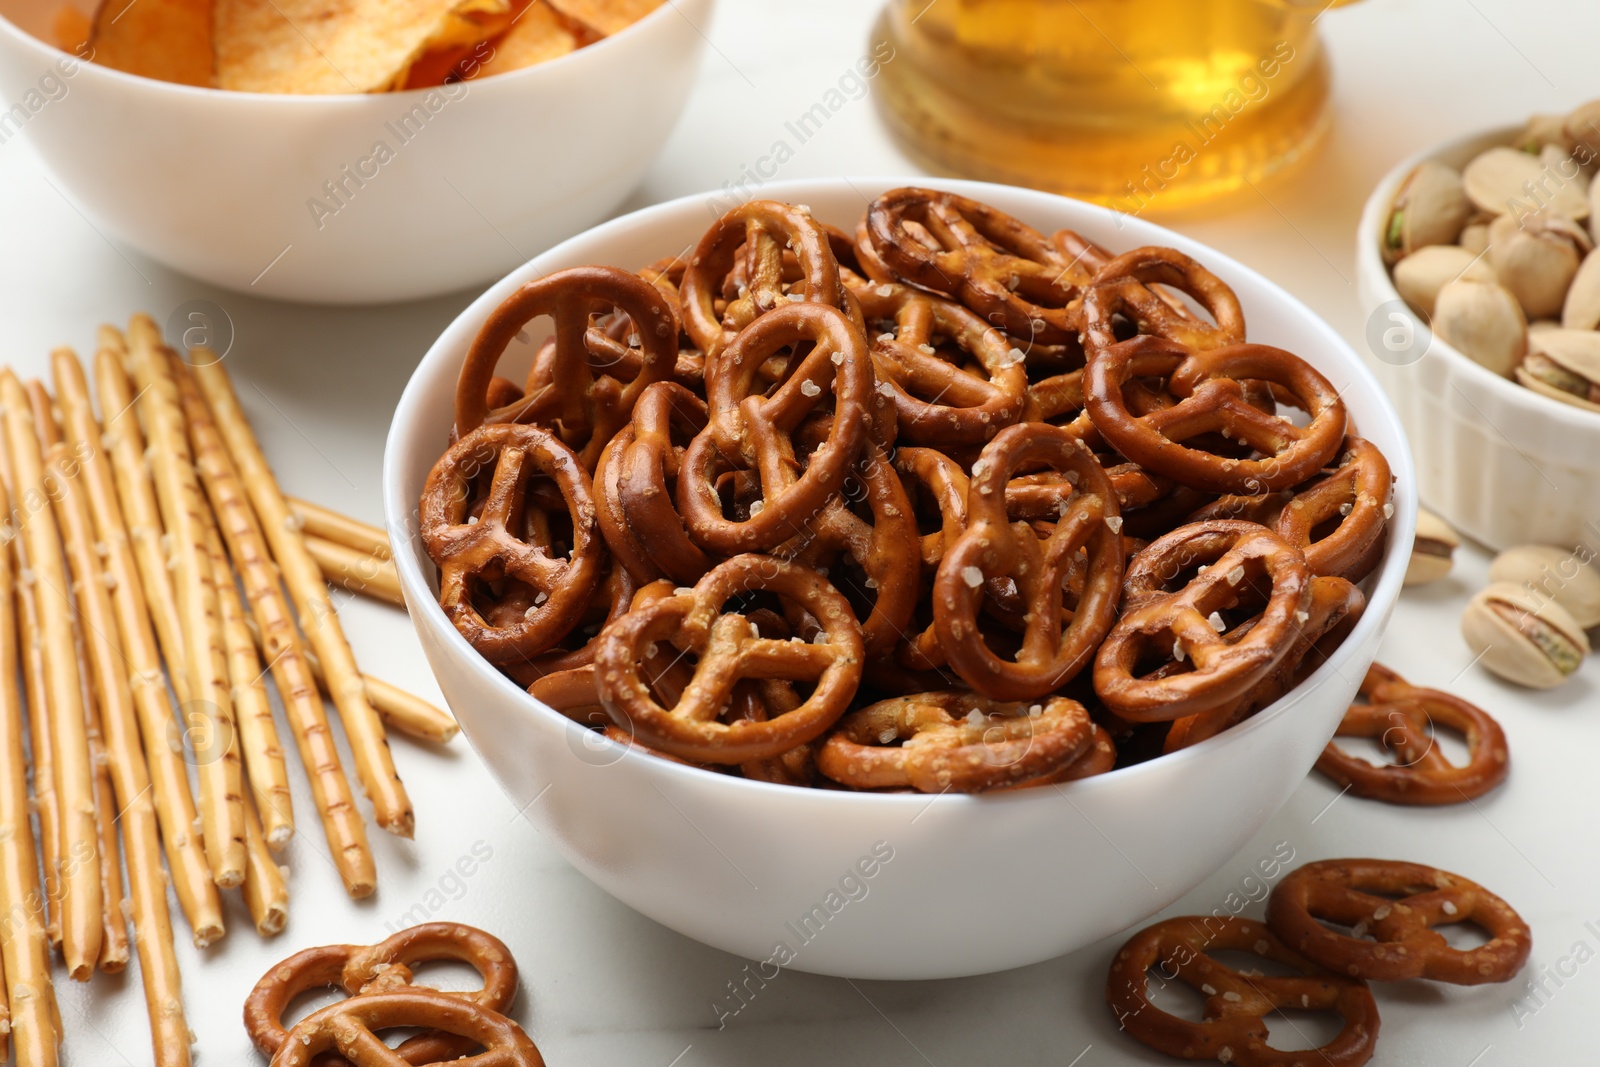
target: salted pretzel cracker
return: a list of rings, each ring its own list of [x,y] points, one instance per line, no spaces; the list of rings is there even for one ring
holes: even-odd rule
[[[420,534],[431,558],[440,568],[440,600],[455,627],[491,662],[507,663],[530,658],[552,647],[574,628],[599,579],[603,552],[590,479],[577,455],[551,432],[529,425],[498,423],[482,426],[455,442],[430,472],[421,502]],[[524,531],[528,482],[537,476],[554,480],[572,525],[571,557],[559,559],[543,544],[527,540]],[[475,584],[503,579],[515,580],[544,597],[498,625],[474,604]],[[469,515],[473,486],[485,471],[492,475],[480,515]]]
[[[301,950],[275,966],[256,983],[244,1005],[244,1024],[252,1041],[263,1054],[274,1056],[291,1040],[291,1031],[283,1024],[283,1015],[295,998],[325,987],[340,987],[351,1000],[403,991],[425,991],[496,1012],[507,1011],[515,995],[518,973],[515,961],[502,941],[479,929],[458,923],[435,922],[409,927],[373,946],[333,945]],[[426,990],[412,985],[413,968],[424,962],[458,961],[472,966],[484,981],[481,989],[467,992]],[[432,1034],[415,1035],[396,1050],[410,1063],[419,1064],[456,1059],[471,1050],[471,1044],[451,1035]]]
[[[922,792],[976,792],[1013,785],[1056,772],[1088,752],[1094,728],[1082,704],[1057,695],[1037,704],[995,701],[970,692],[946,691],[891,698],[851,713],[840,721],[817,753],[818,770],[829,777],[857,789],[912,788]]]
[[[602,702],[614,721],[649,746],[695,762],[727,764],[771,757],[820,736],[843,714],[860,680],[864,657],[861,629],[847,600],[814,570],[778,558],[749,554],[732,557],[711,570],[690,590],[635,607],[602,632],[594,659]],[[813,641],[764,639],[743,614],[723,612],[729,597],[762,590],[800,606],[817,622],[821,631]],[[814,682],[813,693],[799,706],[763,721],[720,722],[740,678],[762,678]],[[663,707],[652,694],[639,666],[650,645],[662,642],[698,657],[691,682],[672,708]]]
[[[327,580],[351,592],[402,608],[405,604],[396,567],[392,561],[315,535],[303,534],[303,540],[307,550]]]
[[[1213,1060],[1238,1067],[1358,1067],[1372,1059],[1380,1026],[1376,1003],[1367,984],[1322,967],[1299,953],[1262,923],[1239,917],[1189,917],[1161,921],[1133,935],[1119,950],[1109,970],[1105,998],[1121,1029],[1147,1046],[1179,1059]],[[1281,1010],[1335,1012],[1344,1022],[1335,1038],[1310,1052],[1284,1051],[1270,1046],[1267,1016]],[[1152,970],[1165,981],[1180,981],[1206,998],[1199,1023],[1172,1014],[1157,1006],[1151,997]],[[1253,954],[1296,973],[1264,975],[1232,969],[1209,954],[1220,950]]]
[[[907,443],[944,445],[981,444],[1022,417],[1029,395],[1024,353],[1001,332],[959,304],[902,285],[870,283],[852,290],[859,300],[872,346],[872,360],[878,378],[892,389],[900,435]],[[874,324],[880,321],[893,327],[879,332]],[[964,365],[974,361],[982,371]]]
[[[474,339],[461,370],[456,393],[454,431],[457,439],[487,423],[520,422],[559,427],[564,441],[575,448],[587,470],[592,471],[606,442],[627,422],[636,398],[649,384],[670,374],[676,362],[678,326],[672,309],[653,286],[627,271],[606,267],[580,267],[564,270],[524,284],[496,308]],[[547,315],[554,321],[554,339],[548,374],[527,395],[504,408],[490,409],[486,399],[493,371],[512,341],[532,322]],[[633,323],[631,335],[619,342],[590,325],[592,316],[611,312],[619,308]],[[625,383],[606,371],[617,369],[631,346],[641,348],[636,375]]]
[[[1114,327],[1116,315],[1132,321],[1139,334],[1158,336],[1197,351],[1241,343],[1245,340],[1245,317],[1236,295],[1226,283],[1188,256],[1171,248],[1147,246],[1118,255],[1097,268],[1084,293],[1082,314],[1085,350],[1090,357],[1118,342]],[[1216,325],[1206,324],[1185,311],[1179,303],[1163,298],[1156,285],[1169,286],[1191,297],[1210,313]]]
[[[487,1050],[461,1062],[496,1067],[544,1067],[544,1062],[535,1045],[514,1021],[478,1005],[434,991],[407,990],[353,998],[310,1015],[295,1027],[272,1062],[273,1067],[311,1067],[321,1055],[337,1051],[357,1067],[408,1067],[408,1060],[377,1036],[378,1032],[400,1028],[423,1028],[449,1035],[468,1049],[481,1047]]]
[[[874,441],[869,441],[853,475],[871,522],[854,511],[842,496],[829,502],[809,524],[802,547],[778,553],[814,567],[826,567],[834,586],[865,607],[861,623],[866,656],[875,658],[891,651],[905,634],[911,620],[921,582],[919,553],[910,547],[917,542],[918,533],[909,498],[886,452]],[[864,574],[859,584],[844,571],[840,561],[848,557]]]
[[[1096,350],[1087,364],[1084,389],[1086,409],[1098,433],[1119,453],[1149,470],[1172,477],[1187,486],[1218,493],[1257,493],[1288,488],[1306,481],[1338,453],[1348,423],[1345,406],[1331,383],[1308,363],[1286,350],[1255,344],[1241,344],[1195,351],[1145,335]],[[1130,409],[1124,391],[1136,358],[1152,359],[1163,354],[1171,367],[1166,385],[1179,402],[1140,414]],[[1244,383],[1264,381],[1282,386],[1311,418],[1305,427],[1256,406]],[[1190,445],[1192,439],[1216,432],[1260,452],[1260,458],[1233,458]]]
[[[326,673],[328,688],[343,722],[360,779],[380,827],[401,837],[411,837],[414,831],[414,813],[390,753],[382,721],[368,699],[365,685],[320,572],[307,552],[286,501],[236,395],[222,361],[207,349],[191,349],[194,362],[189,365],[243,486],[292,601],[300,627]],[[346,882],[352,894],[365,884]]]
[[[1267,922],[1286,943],[1333,972],[1378,982],[1419,978],[1464,985],[1509,981],[1523,968],[1531,952],[1531,934],[1525,921],[1501,898],[1460,875],[1414,863],[1373,859],[1332,859],[1301,866],[1275,886],[1268,901]],[[1477,926],[1490,936],[1486,942],[1470,949],[1455,949],[1434,926],[1467,923]],[[1349,935],[1330,928],[1328,922],[1352,929]]]
[[[50,712],[47,718],[57,800],[57,872],[46,871],[46,879],[59,878],[62,949],[71,978],[87,981],[100,954],[103,900],[93,799],[93,772],[85,727],[82,686],[75,647],[75,626],[60,531],[51,506],[28,506],[29,500],[42,504],[51,498],[45,478],[41,444],[25,390],[10,369],[0,371],[0,403],[4,408],[5,443],[10,459],[13,495],[22,502],[19,543],[25,567],[18,577],[33,589],[45,672],[42,695]]]
[[[894,277],[924,290],[958,299],[973,311],[1018,339],[1059,345],[1077,339],[1082,288],[1092,277],[1083,260],[1069,258],[1039,232],[993,207],[956,194],[907,186],[884,193],[868,207],[864,225],[866,240],[861,242]]]
[[[1410,685],[1386,668],[1374,663],[1363,681],[1360,692],[1365,701],[1350,706],[1335,736],[1318,760],[1315,769],[1356,795],[1395,804],[1436,805],[1459,803],[1481,797],[1503,783],[1509,772],[1509,749],[1503,729],[1485,710],[1443,691]],[[1395,763],[1380,766],[1342,751],[1337,737],[1366,737],[1377,741],[1394,756]],[[1469,755],[1466,764],[1455,765],[1441,752],[1435,738],[1441,728],[1463,735]]]
[[[827,232],[803,207],[767,200],[752,200],[729,211],[708,229],[690,256],[682,279],[681,296],[685,330],[710,360],[754,321],[797,296],[803,301],[846,309],[847,296]],[[745,280],[719,316],[716,304],[725,280],[732,274],[742,251]],[[791,285],[784,284],[783,251],[791,250],[797,262],[800,279]]]
[[[1117,715],[1137,721],[1160,721],[1203,711],[1244,695],[1287,655],[1300,625],[1309,618],[1311,572],[1298,551],[1265,528],[1249,522],[1219,521],[1186,525],[1154,541],[1131,561],[1124,582],[1123,613],[1096,653],[1094,680],[1096,693]],[[1251,595],[1251,585],[1259,579],[1270,583],[1270,593],[1258,621],[1240,641],[1224,640],[1221,611],[1234,609]],[[1193,669],[1168,676],[1141,676],[1135,672],[1153,652],[1165,660],[1188,660]],[[1175,591],[1167,584],[1202,563],[1206,569]]]
[[[788,303],[759,317],[713,358],[707,376],[709,418],[708,426],[691,441],[678,473],[677,502],[690,536],[706,551],[724,554],[768,550],[805,533],[807,524],[840,488],[859,455],[868,433],[869,415],[875,400],[873,370],[860,333],[843,313],[826,304]],[[715,481],[736,463],[759,474],[761,498],[746,519],[726,519]],[[804,470],[799,472],[792,433],[821,402],[829,394],[835,406],[827,439],[808,456]],[[761,362],[786,347],[810,342],[811,348],[768,395],[757,390],[755,378]]]
[[[392,547],[385,530],[320,505],[291,496],[285,499],[304,534],[323,538],[377,558],[393,559]]]
[[[205,947],[223,936],[224,928],[219,895],[194,828],[198,816],[182,752],[174,752],[169,739],[182,734],[171,701],[152,624],[157,598],[147,594],[127,523],[144,513],[160,528],[154,492],[142,469],[143,445],[132,412],[132,394],[115,353],[121,346],[120,335],[112,331],[102,339],[101,351],[114,373],[101,383],[101,396],[107,411],[122,412],[115,431],[102,431],[95,418],[83,369],[73,354],[61,349],[52,355],[52,368],[67,439],[82,462],[83,489],[94,521],[96,543],[106,545],[104,567],[111,594],[118,638],[144,751],[140,757],[147,773],[172,884],[197,947]],[[138,465],[124,477],[113,469],[113,454],[122,453],[121,466]],[[119,504],[119,481],[136,495]],[[173,603],[164,565],[160,572],[169,605]],[[172,678],[181,686],[184,675],[180,658]],[[125,447],[113,442],[117,433],[132,434]]]
[[[1037,423],[1009,427],[994,438],[974,465],[967,501],[967,529],[946,548],[934,582],[934,624],[949,666],[977,691],[998,700],[1033,700],[1061,687],[1094,658],[1096,648],[1113,625],[1124,568],[1116,495],[1098,462],[1082,443],[1061,429]],[[1040,537],[1028,525],[1013,525],[1005,507],[1006,486],[1019,467],[1044,464],[1076,482],[1077,491],[1065,501],[1049,537]],[[977,617],[986,580],[1010,577],[1028,611],[1021,647],[1013,658],[996,655],[979,631]],[[1084,586],[1074,605],[1066,604],[1065,580],[1083,552]]]
[[[1319,576],[1311,579],[1307,618],[1300,624],[1284,657],[1242,697],[1174,721],[1168,731],[1162,749],[1168,753],[1196,744],[1232,727],[1283,696],[1320,666],[1323,658],[1316,650],[1320,642],[1354,623],[1365,609],[1366,599],[1359,587],[1344,579],[1334,576]],[[1258,620],[1252,619],[1229,632],[1229,638],[1243,638]]]
[[[1275,529],[1286,541],[1301,548],[1314,574],[1336,575],[1358,582],[1379,562],[1370,550],[1383,534],[1392,510],[1393,479],[1386,458],[1370,441],[1351,435],[1346,437],[1338,467],[1301,490],[1285,503],[1276,520]],[[1320,537],[1316,535],[1322,525],[1339,519],[1334,529]]]
[[[596,476],[596,494],[600,501],[600,522],[607,544],[638,581],[646,582],[662,575],[690,583],[710,569],[714,561],[691,538],[675,506],[675,486],[682,458],[682,447],[675,440],[686,442],[705,429],[709,416],[705,402],[677,383],[657,383],[644,390],[635,408],[631,426],[621,431],[608,448],[611,461]]]

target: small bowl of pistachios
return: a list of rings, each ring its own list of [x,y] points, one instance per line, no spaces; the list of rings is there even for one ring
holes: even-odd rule
[[[1536,115],[1521,126],[1507,126],[1446,142],[1408,158],[1387,175],[1367,201],[1357,239],[1358,289],[1368,317],[1366,356],[1400,412],[1413,447],[1423,500],[1461,532],[1496,549],[1528,542],[1600,546],[1600,180],[1600,100],[1561,115]]]

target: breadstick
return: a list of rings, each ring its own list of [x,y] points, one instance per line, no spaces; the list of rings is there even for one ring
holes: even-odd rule
[[[325,580],[356,594],[364,595],[401,607],[405,606],[396,567],[392,561],[316,536],[302,535],[305,548],[317,565]]]
[[[363,676],[368,699],[387,725],[402,733],[420,740],[438,743],[447,743],[459,733],[459,726],[451,715],[422,699],[390,683],[371,676]],[[307,661],[319,686],[325,686],[320,662],[314,654],[307,652]]]
[[[198,948],[206,947],[224,935],[219,896],[194,828],[197,814],[182,753],[174,750],[168,740],[183,734],[175,719],[159,656],[143,583],[118,498],[111,460],[102,444],[103,435],[94,415],[83,370],[72,352],[59,349],[53,356],[53,371],[68,440],[81,458],[83,485],[94,521],[97,542],[106,546],[104,567],[112,601],[147,770],[142,777],[148,779],[173,886]],[[140,465],[142,445],[135,425],[121,454],[125,465],[123,484],[135,515],[143,505],[153,517],[156,505]],[[118,363],[109,377],[113,389],[101,396],[112,415],[129,408],[125,418],[130,421],[132,398]],[[113,752],[114,775],[119,759],[138,759],[136,741],[133,748]],[[164,569],[157,576],[171,603],[170,587]],[[108,732],[115,733],[116,716],[108,716]],[[174,671],[175,680],[184,677],[181,663]]]
[[[125,935],[126,922],[133,920],[158,1065],[188,1064],[188,1043],[163,870],[158,827],[146,764],[138,739],[137,716],[121,650],[109,635],[116,632],[115,609],[94,538],[95,529],[85,490],[82,461],[60,443],[51,447],[48,473],[57,486],[56,505],[74,577],[94,698],[86,704],[91,741],[104,737],[104,763],[116,796],[104,798],[108,805],[118,805],[131,887],[130,915],[122,909],[119,872],[114,925]],[[114,836],[108,847],[114,862],[116,842]]]
[[[276,569],[268,555],[265,540],[228,453],[188,370],[178,363],[177,377],[199,469],[233,562],[240,575],[256,626],[253,631],[274,676],[334,859],[348,893],[355,898],[370,895],[375,889],[375,868],[365,830],[337,750],[320,695]]]
[[[96,816],[99,835],[99,857],[103,901],[102,940],[97,969],[108,974],[117,974],[125,969],[130,957],[127,923],[122,911],[123,890],[121,853],[117,830],[117,806],[106,755],[101,740],[91,733],[90,744],[91,757],[95,762],[95,792]]]
[[[404,838],[413,836],[414,818],[410,801],[395,769],[381,720],[370,703],[360,674],[316,563],[309,555],[274,476],[249,425],[221,361],[206,349],[195,349],[194,374],[240,476],[292,598],[302,630],[324,666],[330,692],[344,723],[358,772],[381,827]]]
[[[244,788],[240,750],[228,681],[228,669],[210,557],[205,545],[202,518],[204,505],[168,356],[152,321],[136,316],[129,330],[130,364],[139,391],[136,406],[144,431],[157,498],[175,562],[173,584],[182,623],[188,695],[183,711],[192,731],[202,739],[195,752],[199,773],[203,843],[214,881],[223,888],[240,886],[245,876],[246,854],[242,797]]]
[[[285,499],[303,534],[322,538],[380,559],[392,559],[392,549],[386,532],[382,529],[302,499],[290,496]]]
[[[0,962],[6,978],[7,1002],[17,1067],[56,1067],[59,1040],[49,955],[49,948],[26,783],[27,767],[23,743],[22,707],[15,684],[0,685],[0,916]],[[0,514],[8,514],[0,545],[0,679],[14,679],[18,672],[18,629],[15,574],[8,549],[15,537],[5,485],[0,484]]]
[[[33,788],[32,803],[40,819],[39,854],[44,874],[45,893],[41,905],[50,945],[60,948],[60,889],[59,861],[60,821],[54,778],[49,720],[45,712],[47,683],[34,578],[21,553],[22,543],[20,536],[13,536],[9,561],[22,578],[17,590],[17,623],[21,637],[21,653],[23,688],[27,699],[29,736],[32,754]]]
[[[98,966],[103,973],[121,973],[129,961],[129,941],[121,904],[123,896],[122,861],[116,823],[117,811],[108,762],[98,724],[95,667],[90,662],[92,642],[101,641],[111,622],[109,614],[97,615],[87,598],[93,598],[101,578],[96,562],[82,557],[86,546],[92,543],[77,523],[88,523],[75,479],[77,468],[64,447],[53,402],[39,380],[25,382],[36,429],[46,452],[46,485],[52,494],[81,621],[74,642],[90,755],[94,776],[94,797],[102,888],[102,936]]]
[[[0,403],[4,408],[5,438],[11,461],[14,493],[20,504],[21,534],[26,543],[25,557],[34,580],[46,676],[44,712],[48,721],[59,808],[58,864],[61,881],[61,924],[63,953],[70,977],[86,982],[98,958],[102,936],[102,898],[93,797],[93,779],[73,634],[73,618],[59,533],[45,487],[40,445],[26,393],[12,371],[0,371]]]
[[[283,930],[288,918],[288,890],[285,875],[270,850],[252,801],[246,797],[247,848],[249,864],[243,890],[245,900],[258,934],[264,937],[274,936]]]
[[[255,811],[266,842],[275,848],[283,848],[295,833],[291,797],[284,757],[264,681],[265,674],[240,603],[237,587],[212,516],[206,515],[205,530],[207,549],[213,560],[214,579],[228,660],[230,687],[244,758],[247,786],[255,802]]]

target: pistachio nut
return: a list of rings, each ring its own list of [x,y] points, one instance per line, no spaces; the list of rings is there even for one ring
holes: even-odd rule
[[[1515,375],[1519,382],[1530,389],[1557,400],[1593,411],[1600,411],[1600,332],[1589,330],[1550,329],[1529,333],[1528,351],[1517,367]]]
[[[1425,318],[1432,318],[1438,293],[1446,284],[1461,277],[1490,282],[1496,281],[1494,269],[1486,260],[1454,245],[1431,245],[1416,250],[1394,265],[1393,279],[1396,289],[1409,306]]]
[[[1565,117],[1563,124],[1564,140],[1568,143],[1587,150],[1592,158],[1600,155],[1600,100],[1594,100],[1578,106]]]
[[[1462,278],[1446,284],[1438,293],[1431,327],[1436,336],[1448,343],[1468,357],[1500,375],[1510,375],[1525,354],[1527,342],[1526,320],[1519,304],[1512,294],[1499,284]]]
[[[1499,554],[1491,564],[1489,575],[1492,582],[1505,582],[1522,587],[1525,591],[1554,600],[1584,629],[1600,626],[1600,573],[1588,565],[1594,558],[1594,553],[1586,547],[1571,549],[1548,545],[1531,544],[1513,547]]]
[[[1403,582],[1405,586],[1426,584],[1444,578],[1452,568],[1454,551],[1460,544],[1458,535],[1443,519],[1424,509],[1419,509],[1415,539]]]
[[[1465,641],[1486,669],[1507,680],[1533,688],[1549,688],[1559,684],[1578,669],[1590,649],[1587,636],[1570,614],[1551,598],[1535,595],[1516,584],[1496,581],[1474,596],[1462,614],[1461,629]]]
[[[1496,215],[1525,212],[1544,208],[1574,219],[1585,219],[1589,215],[1588,182],[1578,163],[1559,149],[1549,146],[1536,155],[1505,146],[1495,146],[1475,157],[1462,171],[1463,190],[1477,209]]]
[[[1556,317],[1560,314],[1569,288],[1583,258],[1593,247],[1586,231],[1569,218],[1546,211],[1535,211],[1520,216],[1509,214],[1499,216],[1489,227],[1489,256],[1498,281],[1517,298],[1528,318]]]
[[[1460,172],[1442,163],[1427,161],[1415,168],[1398,189],[1387,220],[1384,241],[1385,259],[1393,262],[1425,246],[1454,244],[1473,209],[1464,192]]]
[[[1464,227],[1458,240],[1458,245],[1462,248],[1475,256],[1480,255],[1487,250],[1489,242],[1487,221],[1480,222],[1470,222]]]
[[[1564,129],[1568,115],[1546,114],[1535,114],[1529,118],[1523,128],[1512,143],[1513,147],[1521,151],[1537,154],[1545,145],[1555,145],[1569,151],[1573,146]]]
[[[1561,325],[1571,329],[1594,330],[1600,327],[1600,250],[1593,250],[1585,257],[1570,284],[1561,314]]]
[[[1534,334],[1549,330],[1562,328],[1560,321],[1552,319],[1538,319],[1530,322],[1528,326],[1528,330],[1530,337]]]

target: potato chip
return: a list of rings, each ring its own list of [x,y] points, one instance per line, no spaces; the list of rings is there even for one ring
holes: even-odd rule
[[[81,48],[88,42],[93,26],[91,17],[72,4],[64,4],[57,8],[51,21],[51,34],[53,42],[64,51],[81,54]]]
[[[489,76],[539,64],[572,52],[580,45],[578,38],[545,0],[540,0],[526,9],[506,33],[491,42],[493,54],[481,64],[475,76]]]
[[[89,41],[95,62],[133,74],[193,86],[212,86],[214,78],[212,0],[102,0],[95,14]]]
[[[425,52],[411,65],[403,89],[427,88],[442,85],[448,80],[465,80],[477,73],[477,68],[493,50],[487,41],[506,32],[528,5],[529,0],[516,0],[507,10],[493,12],[481,11],[453,12],[426,45]]]
[[[383,92],[403,82],[412,64],[454,13],[506,11],[510,0],[339,0],[216,0],[217,83],[222,89],[290,94]]]
[[[664,0],[548,0],[561,13],[593,29],[602,36],[608,36],[625,28],[656,9]]]

